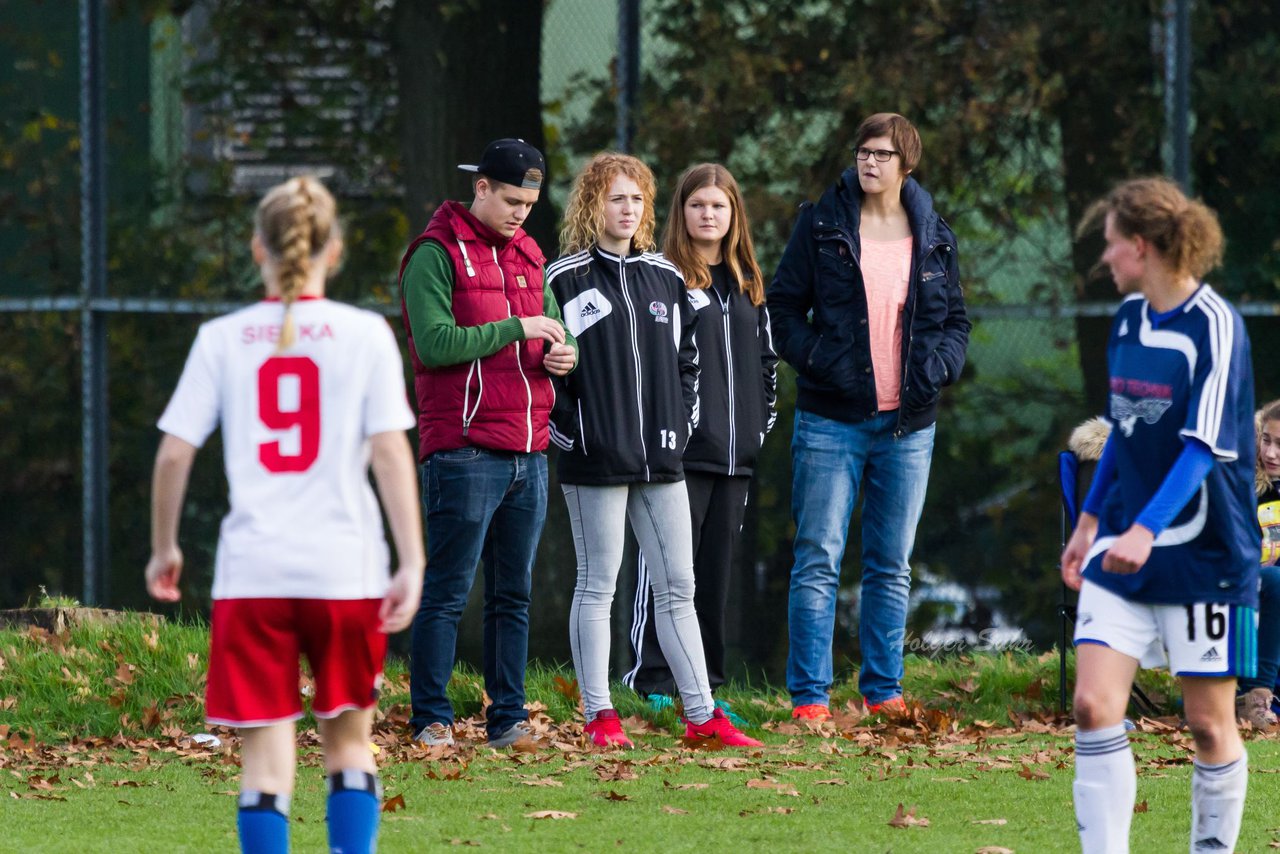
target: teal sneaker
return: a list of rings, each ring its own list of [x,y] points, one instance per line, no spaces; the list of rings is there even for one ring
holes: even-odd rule
[[[675,703],[674,699],[669,695],[656,693],[647,695],[647,702],[651,712],[655,714],[659,714],[668,709],[674,709]]]
[[[748,722],[744,719],[732,712],[730,705],[726,700],[720,699],[715,699],[715,708],[720,709],[734,726],[740,728],[744,728],[749,726]]]

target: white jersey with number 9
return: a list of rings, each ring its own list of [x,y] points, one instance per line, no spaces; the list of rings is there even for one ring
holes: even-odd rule
[[[362,599],[383,597],[389,582],[389,558],[380,511],[368,477],[371,435],[413,427],[414,419],[406,398],[401,357],[389,323],[377,314],[324,299],[301,299],[292,308],[298,337],[285,353],[275,353],[283,312],[280,301],[268,300],[202,324],[176,390],[157,426],[162,430],[199,448],[220,423],[231,507],[221,526],[213,588],[213,599],[290,597],[336,599]]]

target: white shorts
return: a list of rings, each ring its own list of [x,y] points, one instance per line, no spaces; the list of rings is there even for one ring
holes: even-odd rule
[[[1175,676],[1228,677],[1251,677],[1256,672],[1258,615],[1255,609],[1239,605],[1204,603],[1168,605],[1132,602],[1085,579],[1078,600],[1074,644],[1093,643],[1104,645],[1135,659],[1145,668],[1167,667]]]

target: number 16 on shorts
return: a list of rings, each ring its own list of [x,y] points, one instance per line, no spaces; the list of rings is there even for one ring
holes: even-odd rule
[[[1257,653],[1257,611],[1244,605],[1215,603],[1157,604],[1130,601],[1086,579],[1079,598],[1075,637],[1075,644],[1101,644],[1136,659],[1145,668],[1167,667],[1175,676],[1244,677],[1255,675]]]
[[[1180,606],[1164,606],[1160,609],[1165,622],[1176,619],[1182,624],[1177,631],[1166,623],[1165,636],[1173,672],[1183,676],[1252,676],[1256,670],[1257,640],[1257,612],[1251,608],[1235,605],[1208,603],[1196,603]]]

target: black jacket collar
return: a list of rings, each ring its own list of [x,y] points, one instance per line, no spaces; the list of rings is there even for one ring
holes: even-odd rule
[[[856,167],[849,167],[843,173],[839,182],[823,194],[814,209],[814,229],[836,228],[847,231],[856,244],[860,222],[860,209],[864,194],[858,181]],[[954,238],[933,207],[932,196],[912,176],[908,176],[903,186],[901,197],[910,222],[916,251],[920,253],[939,242],[954,244]]]

